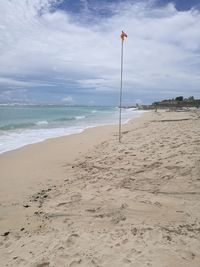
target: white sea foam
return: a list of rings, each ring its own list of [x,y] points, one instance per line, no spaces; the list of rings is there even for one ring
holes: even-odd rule
[[[68,135],[77,133],[81,133],[84,129],[73,127],[75,128],[67,128],[69,129],[62,128],[48,129],[28,130],[11,132],[1,135],[0,136],[0,154],[5,152],[19,148],[29,144],[32,144],[40,142],[50,138],[53,138]]]
[[[50,127],[51,126],[47,121],[43,120],[37,122],[38,128],[40,125],[41,129],[24,129],[9,131],[0,131],[0,154],[5,152],[19,148],[29,144],[37,143],[45,140],[51,138],[69,135],[82,132],[83,130],[100,125],[117,124],[118,122],[118,112],[114,112],[109,114],[107,113],[102,113],[97,112],[94,117],[81,116],[77,116],[76,119],[77,123],[73,125],[69,126],[61,126],[61,125],[56,128]],[[144,111],[132,110],[128,109],[122,111],[122,119],[123,123],[127,123],[131,119],[135,118],[141,115]],[[43,127],[48,124],[49,129]]]
[[[75,119],[78,120],[86,118],[86,116],[76,116]]]
[[[36,125],[47,125],[48,123],[48,121],[44,120],[45,121],[40,121],[36,122]]]

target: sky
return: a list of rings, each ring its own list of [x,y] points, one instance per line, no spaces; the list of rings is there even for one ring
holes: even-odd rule
[[[188,97],[189,96],[200,97],[200,0],[177,0],[171,1],[163,0],[46,0],[0,0],[0,102],[50,103],[55,104],[78,105],[118,105],[120,81],[120,60],[121,46],[120,33],[122,29],[128,36],[124,43],[123,105],[128,105],[139,103],[150,103],[154,101],[180,96]]]

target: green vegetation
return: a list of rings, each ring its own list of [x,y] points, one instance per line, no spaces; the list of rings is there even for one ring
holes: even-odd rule
[[[193,107],[200,108],[200,99],[196,99],[192,96],[188,97],[189,98],[185,98],[182,96],[178,96],[175,98],[162,100],[162,101],[152,103],[151,105],[143,105],[139,108],[144,109],[149,109],[166,108],[182,108]]]
[[[167,107],[168,108],[173,107],[177,108],[184,107],[200,107],[200,99],[196,99],[192,96],[191,96],[187,98],[182,97],[184,96],[179,96],[174,99],[172,99],[164,100],[159,102],[155,102],[151,105],[154,106],[156,106],[162,108],[163,106],[163,108]]]

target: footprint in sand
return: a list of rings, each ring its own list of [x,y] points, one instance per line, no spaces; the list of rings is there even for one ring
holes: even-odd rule
[[[41,262],[43,263],[38,263],[34,266],[37,267],[49,267],[50,265],[50,263],[48,262]]]
[[[76,241],[79,237],[79,235],[77,234],[72,234],[67,238],[66,245],[69,246],[73,246],[76,242]]]
[[[155,206],[160,207],[162,206],[160,202],[156,201],[154,204]]]
[[[179,251],[179,254],[183,259],[188,260],[193,260],[195,258],[195,254],[193,252],[187,251]]]
[[[71,200],[72,202],[76,202],[80,201],[82,197],[80,193],[78,193],[76,194],[71,196]]]
[[[123,261],[123,263],[127,264],[131,264],[132,262],[130,259],[126,258],[124,258]]]
[[[80,265],[82,260],[80,259],[76,259],[78,260],[73,260],[69,265],[69,267],[75,267],[79,265]]]

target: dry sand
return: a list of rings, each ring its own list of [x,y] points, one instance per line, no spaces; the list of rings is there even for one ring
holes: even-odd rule
[[[117,128],[113,126],[99,127],[88,130],[81,134],[54,139],[0,155],[0,186],[1,191],[0,200],[0,227],[1,232],[0,241],[0,266],[31,266],[35,267],[84,266],[115,267],[120,266],[191,267],[200,265],[200,113],[196,111],[188,112],[167,112],[147,113],[141,118],[135,119],[123,127],[123,135],[122,144],[118,143],[116,134]]]

